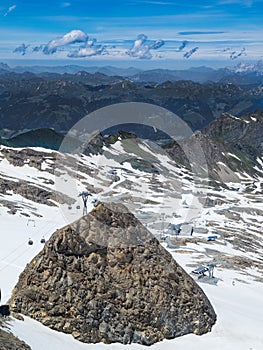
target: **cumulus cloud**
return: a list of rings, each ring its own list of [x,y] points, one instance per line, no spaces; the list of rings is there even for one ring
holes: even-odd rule
[[[94,56],[100,56],[105,55],[113,57],[133,57],[143,59],[150,59],[154,56],[156,58],[162,56],[153,55],[151,51],[157,50],[164,45],[164,40],[148,40],[147,36],[143,34],[138,35],[137,39],[133,43],[132,47],[130,48],[111,45],[98,44],[95,38],[91,39],[86,33],[80,30],[72,30],[64,35],[50,41],[46,44],[40,44],[37,46],[31,46],[30,53],[41,53],[45,55],[52,55],[63,50],[62,57],[78,58],[82,58]],[[29,53],[28,46],[22,44],[13,51],[24,55]]]
[[[189,59],[199,48],[200,47],[195,47],[193,48],[184,54],[184,58],[185,58]]]
[[[6,16],[10,13],[16,9],[17,5],[13,5],[9,7],[7,11],[4,15],[5,16]]]
[[[246,52],[246,48],[242,48],[241,51],[237,52],[239,51],[233,51],[230,55],[230,59],[233,60],[234,60],[243,55],[246,55],[245,50]]]
[[[89,39],[91,40],[87,40],[86,44],[80,47],[79,49],[69,53],[68,56],[68,57],[75,58],[81,58],[99,55],[105,54],[106,52],[106,47],[102,45],[97,45],[96,43],[96,39]]]
[[[22,53],[20,54],[25,55],[27,51],[27,50],[30,45],[25,45],[23,42],[20,46],[16,47],[13,51],[15,53]]]
[[[164,45],[164,41],[162,40],[158,40],[151,44],[147,44],[146,42],[147,40],[147,36],[143,34],[139,34],[134,42],[132,48],[127,52],[129,56],[142,59],[151,59],[152,55],[151,50],[156,50],[163,46]]]
[[[80,30],[72,30],[63,36],[52,40],[44,47],[43,52],[45,54],[51,54],[55,53],[58,49],[59,48],[72,44],[84,42],[87,42],[88,38],[88,35],[84,32]]]

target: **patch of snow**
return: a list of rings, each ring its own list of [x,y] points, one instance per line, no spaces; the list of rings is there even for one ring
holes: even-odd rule
[[[229,155],[234,158],[235,158],[240,161],[241,161],[240,158],[239,159],[236,155],[229,152],[228,151],[228,155]]]

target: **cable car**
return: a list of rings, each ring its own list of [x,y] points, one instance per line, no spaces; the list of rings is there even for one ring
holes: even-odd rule
[[[68,206],[68,209],[71,210],[72,208],[72,206]]]
[[[44,237],[42,237],[42,240],[41,238],[40,243],[45,244],[46,241]]]
[[[28,245],[33,245],[33,240],[29,238]]]
[[[80,209],[80,205],[78,205],[77,204],[76,209]]]

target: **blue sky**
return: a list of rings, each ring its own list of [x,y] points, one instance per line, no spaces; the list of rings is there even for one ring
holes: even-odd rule
[[[224,65],[237,63],[242,60],[257,60],[263,57],[262,47],[263,41],[261,33],[263,28],[262,21],[263,0],[161,0],[113,0],[109,1],[91,0],[62,1],[58,0],[33,1],[11,0],[1,0],[0,7],[0,61],[10,62],[14,59],[24,63],[41,60],[48,62],[68,61],[109,64],[108,62],[121,62],[141,64],[157,64],[164,66],[168,62],[180,62],[185,65],[192,65],[206,62],[210,65],[220,62]]]

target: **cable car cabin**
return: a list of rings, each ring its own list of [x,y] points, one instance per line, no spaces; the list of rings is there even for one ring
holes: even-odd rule
[[[45,244],[46,241],[44,237],[40,240],[40,243]]]
[[[33,241],[34,240],[30,239],[29,238],[28,245],[33,245]]]
[[[72,206],[68,206],[68,210],[71,210],[72,208]]]
[[[217,237],[216,235],[212,235],[207,237],[207,241],[214,241],[218,238]]]
[[[77,209],[79,210],[80,209],[80,205],[77,205],[76,208]]]

